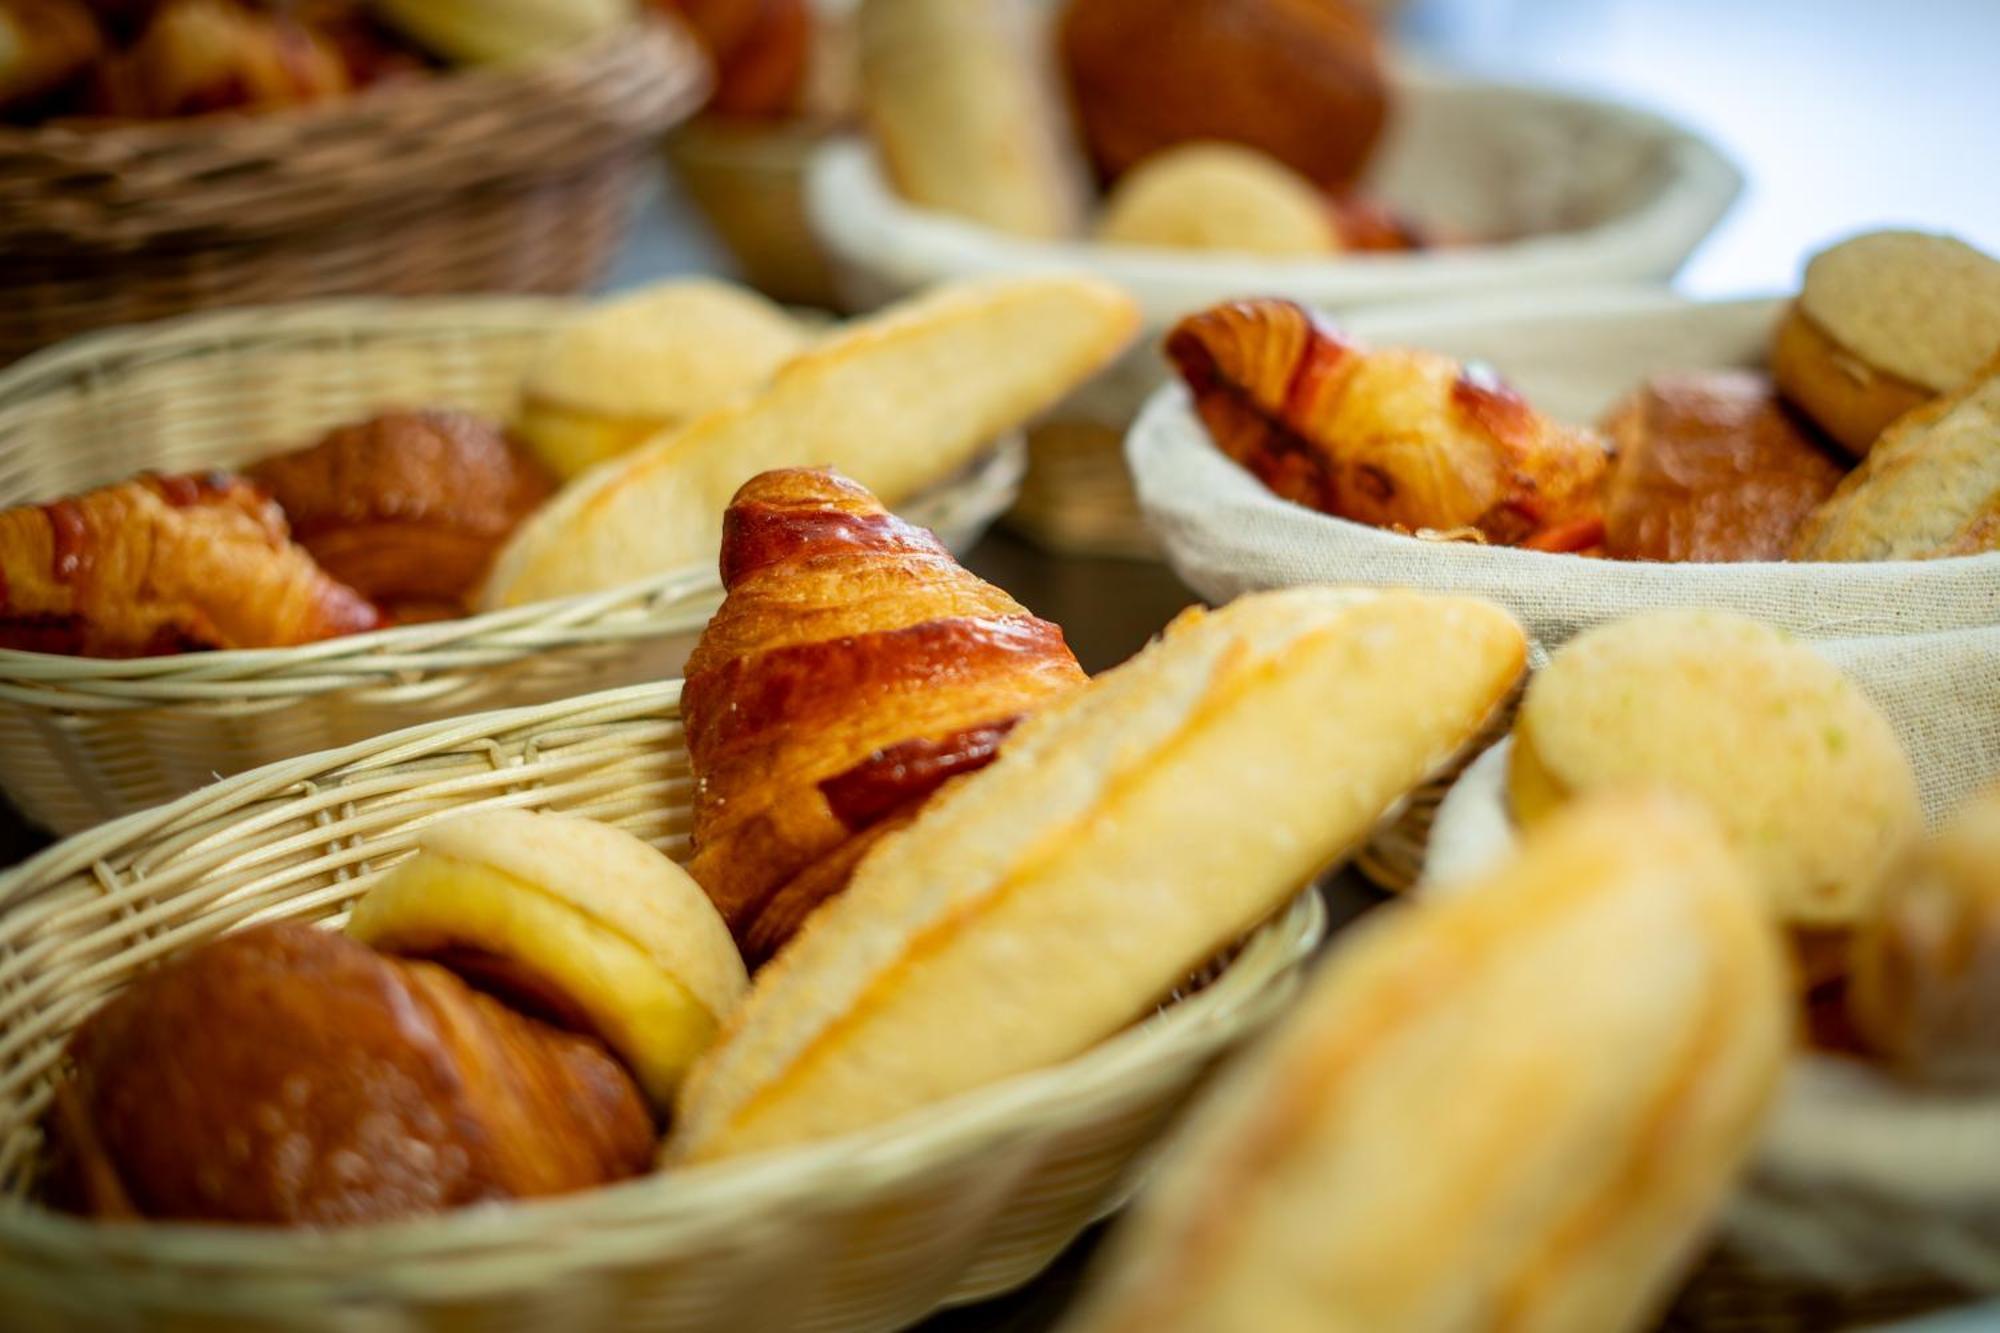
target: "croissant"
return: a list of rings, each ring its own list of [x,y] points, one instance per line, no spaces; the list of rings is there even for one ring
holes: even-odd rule
[[[98,657],[128,657],[204,649],[290,646],[377,627],[381,616],[365,598],[332,578],[289,539],[283,515],[269,498],[241,478],[213,473],[206,477],[148,476],[66,499],[0,511],[0,647]]]
[[[1595,496],[1607,464],[1607,450],[1595,435],[1551,421],[1493,376],[1431,352],[1401,349],[1368,350],[1338,333],[1289,300],[1261,299],[1226,303],[1184,319],[1167,338],[1166,351],[1192,392],[1196,407],[1218,446],[1281,497],[1342,518],[1402,530],[1474,531],[1490,543],[1577,550],[1594,545],[1603,528]]]
[[[278,924],[226,935],[142,978],[88,1020],[69,1044],[75,1075],[59,1085],[51,1114],[50,1203],[89,1215],[291,1225],[342,1225],[418,1215],[475,1202],[568,1192],[645,1171],[655,1145],[652,1118],[632,1076],[595,1042],[518,1014],[434,964],[389,959],[342,935],[298,924]]]
[[[448,411],[391,412],[334,431],[311,447],[263,461],[249,470],[250,477],[270,491],[289,518],[294,536],[333,576],[392,609],[441,605],[455,615],[484,576],[495,554],[518,523],[553,491],[553,478],[496,426],[470,414]]]
[[[9,111],[39,102],[78,78],[104,50],[104,37],[89,8],[78,0],[0,0],[0,111]]]
[[[335,97],[351,91],[354,80],[337,46],[326,36],[285,13],[262,13],[233,0],[166,0],[153,13],[138,41],[128,50],[101,63],[91,110],[105,116],[142,119],[200,114],[241,108],[289,106]]]
[[[696,790],[691,872],[717,905],[753,967],[772,956],[819,903],[839,892],[862,853],[949,778],[985,765],[1020,716],[1086,680],[1057,626],[1034,617],[1005,593],[962,569],[935,537],[894,517],[866,489],[827,471],[782,470],[756,476],[738,491],[726,513],[721,564],[727,597],[690,657],[681,707]]]

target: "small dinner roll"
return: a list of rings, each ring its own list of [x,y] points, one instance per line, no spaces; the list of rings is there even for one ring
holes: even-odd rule
[[[1237,145],[1203,142],[1168,149],[1153,156],[1122,178],[1111,194],[1097,228],[1097,238],[1106,244],[1274,255],[1328,255],[1342,248],[1330,202],[1308,180],[1265,154]]]

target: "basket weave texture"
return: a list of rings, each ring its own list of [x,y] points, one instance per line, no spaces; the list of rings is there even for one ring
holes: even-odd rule
[[[487,291],[569,293],[592,285],[616,252],[655,136],[693,111],[708,87],[707,63],[678,26],[652,22],[529,64],[460,72],[294,111],[106,127],[0,128],[0,364],[84,331],[210,308],[357,294],[427,295]]]
[[[217,777],[438,718],[674,676],[722,594],[713,568],[704,566],[598,593],[296,647],[106,662],[0,649],[0,786],[29,819],[64,833],[172,799]],[[336,302],[206,315],[85,338],[0,373],[0,506],[46,500],[152,469],[171,471],[227,466],[311,441],[332,427],[390,407],[452,406],[505,419],[514,410],[521,374],[552,326],[576,307],[565,300],[490,297],[390,302]],[[1010,441],[955,481],[903,508],[961,550],[1013,499],[1022,469],[1021,446]]]
[[[634,831],[677,858],[686,855],[692,788],[678,717],[677,682],[440,723],[258,771],[69,840],[0,878],[0,1306],[9,1327],[342,1330],[882,1330],[900,1326],[943,1304],[977,1299],[1025,1281],[1133,1186],[1136,1161],[1221,1055],[1280,1008],[1324,929],[1324,907],[1309,891],[1188,994],[1074,1062],[968,1094],[875,1132],[535,1203],[467,1210],[435,1219],[321,1234],[159,1224],[90,1225],[31,1205],[39,1131],[62,1041],[100,1001],[166,954],[250,922],[297,919],[338,922],[357,895],[410,851],[425,825],[471,809],[540,808],[590,816]]]

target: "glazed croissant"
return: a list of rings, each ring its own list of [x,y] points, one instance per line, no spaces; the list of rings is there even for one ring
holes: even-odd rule
[[[1605,447],[1594,435],[1549,420],[1498,380],[1435,353],[1401,349],[1367,350],[1316,321],[1303,307],[1284,299],[1229,302],[1183,320],[1169,335],[1165,350],[1192,391],[1197,408],[1218,446],[1281,497],[1353,521],[1402,530],[1473,531],[1489,543],[1577,550],[1594,545],[1602,529],[1595,493],[1608,461]]]
[[[43,505],[19,506],[0,513],[0,647],[99,657],[126,657],[204,649],[290,646],[377,627],[380,614],[364,597],[327,575],[304,550],[290,542],[283,514],[263,492],[237,477],[213,473],[201,478],[148,476]]]
[[[514,526],[553,491],[553,478],[495,425],[460,411],[392,412],[335,430],[311,447],[262,461],[248,471],[251,478],[271,491],[289,519],[294,536],[329,573],[407,619],[434,613],[457,615]]]
[[[50,1202],[91,1216],[173,1218],[280,1225],[342,1225],[424,1214],[478,1201],[566,1193],[646,1170],[655,1144],[651,1114],[630,1075],[596,1041],[523,1017],[434,964],[389,959],[339,933],[282,923],[226,935],[144,977],[84,1023],[68,1048],[76,1074],[59,1085],[51,1116]]]
[[[948,778],[984,766],[1020,716],[1086,680],[1057,626],[1034,617],[1005,593],[962,569],[935,537],[888,514],[868,491],[828,471],[786,470],[763,473],[740,488],[727,511],[721,561],[727,597],[689,660],[682,706],[688,749],[697,784],[691,872],[719,908],[753,968],[776,952],[820,902],[839,892],[866,849],[903,822]]]

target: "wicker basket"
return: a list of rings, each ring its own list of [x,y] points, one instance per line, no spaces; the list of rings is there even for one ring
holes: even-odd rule
[[[694,110],[707,88],[707,62],[677,26],[652,23],[527,65],[466,71],[294,111],[94,128],[0,129],[0,365],[81,332],[203,309],[356,294],[423,295],[486,291],[568,293],[593,285],[619,246],[654,135]]]
[[[321,1235],[182,1225],[90,1225],[27,1204],[52,1072],[65,1036],[105,997],[164,954],[254,920],[333,920],[438,817],[479,808],[549,808],[611,821],[684,855],[692,787],[678,720],[678,685],[666,683],[433,725],[258,771],[62,843],[0,879],[0,1308],[9,1327],[241,1330],[565,1330],[884,1329],[1024,1282],[1132,1186],[1135,1162],[1219,1056],[1277,1009],[1325,927],[1320,898],[1308,891],[1193,993],[1074,1062],[968,1095],[868,1134],[538,1203],[469,1210],[435,1219]]]
[[[721,595],[714,571],[706,567],[647,579],[621,589],[291,648],[105,662],[0,649],[0,789],[33,821],[65,833],[179,796],[215,778],[424,721],[675,675]],[[512,412],[522,369],[569,303],[536,298],[461,298],[423,302],[340,302],[202,316],[79,340],[0,374],[0,505],[46,499],[150,469],[176,470],[236,463],[312,439],[334,425],[389,406],[449,405],[498,416]],[[962,550],[1013,500],[1022,470],[1022,446],[1010,440],[951,483],[903,509]]]

